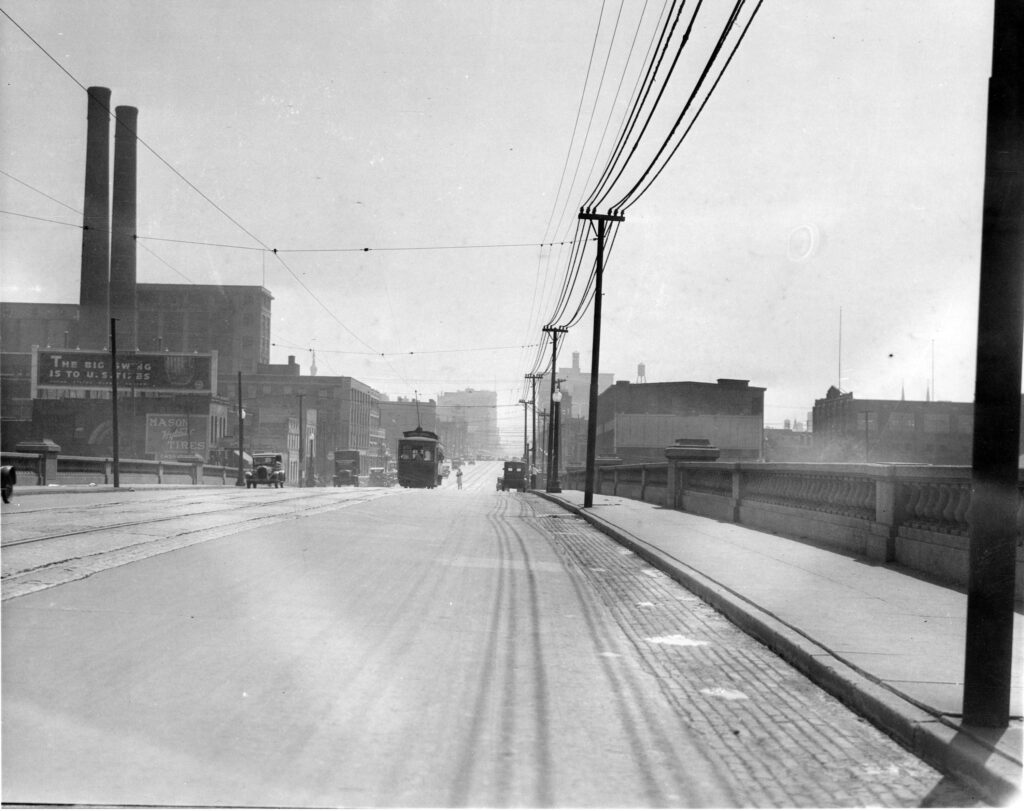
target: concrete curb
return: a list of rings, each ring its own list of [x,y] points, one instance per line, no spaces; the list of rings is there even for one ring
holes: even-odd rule
[[[619,527],[554,494],[533,490],[532,492],[580,516],[593,526],[678,582],[724,615],[742,630],[764,644],[817,684],[937,770],[964,783],[991,803],[1006,806],[1020,797],[1021,763],[990,745],[978,736],[917,705],[853,667],[803,633],[726,587]]]

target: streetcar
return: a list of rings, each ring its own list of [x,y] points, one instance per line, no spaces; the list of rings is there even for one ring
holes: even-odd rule
[[[400,486],[414,488],[434,488],[442,483],[442,467],[445,459],[443,446],[440,442],[437,434],[418,426],[415,430],[403,431],[403,437],[398,440],[398,482]]]

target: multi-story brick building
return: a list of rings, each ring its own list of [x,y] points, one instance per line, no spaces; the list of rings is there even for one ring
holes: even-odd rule
[[[241,376],[241,403],[246,416],[242,434],[265,446],[260,448],[246,440],[246,450],[284,451],[288,435],[280,430],[292,420],[297,423],[300,439],[298,453],[302,460],[302,474],[305,479],[315,476],[322,483],[330,482],[333,472],[333,459],[335,450],[359,450],[364,452],[361,474],[366,475],[370,466],[385,466],[387,455],[384,433],[380,425],[380,393],[352,377],[303,376],[294,356],[290,356],[287,364],[262,365],[256,373]],[[238,375],[225,374],[219,378],[219,390],[232,403],[238,402]],[[232,448],[232,437],[227,437],[226,448]]]
[[[813,409],[813,454],[818,461],[908,463],[948,465],[971,465],[974,419],[974,404],[965,402],[856,399],[852,392],[841,392],[833,385],[824,398],[816,400]],[[1024,420],[1024,405],[1020,413]]]
[[[597,456],[617,457],[626,462],[663,461],[665,448],[674,444],[677,439],[705,439],[720,450],[721,460],[757,460],[763,457],[764,388],[750,386],[748,380],[720,379],[715,383],[695,382],[666,382],[633,384],[620,380],[598,397],[596,440]]]

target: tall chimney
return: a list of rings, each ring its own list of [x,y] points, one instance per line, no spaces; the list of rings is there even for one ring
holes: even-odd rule
[[[118,106],[115,111],[115,136],[113,178],[109,289],[110,317],[117,319],[118,342],[128,349],[138,349],[138,327],[136,281],[137,159],[137,107]]]
[[[84,348],[97,349],[108,346],[109,312],[110,213],[109,105],[111,92],[108,88],[92,87],[88,89],[87,138],[82,249],[80,283],[79,345]]]

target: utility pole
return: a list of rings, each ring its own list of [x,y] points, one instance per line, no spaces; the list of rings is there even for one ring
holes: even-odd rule
[[[603,215],[590,210],[581,209],[579,219],[596,223],[597,237],[598,241],[596,263],[592,350],[588,413],[588,423],[587,452],[584,503],[584,508],[592,508],[596,466],[596,443],[597,409],[602,295],[602,286],[606,222],[624,222],[624,216],[613,211]]]
[[[548,459],[546,492],[559,492],[556,488],[557,471],[553,468],[557,461],[553,459],[553,451],[555,435],[554,419],[555,415],[555,398],[557,363],[557,349],[558,335],[566,333],[568,328],[547,326],[542,330],[551,335],[552,342],[551,382],[549,411],[551,415],[548,428]]]
[[[1024,98],[1020,66],[1024,57],[1024,6],[1017,0],[995,0],[992,67],[988,88],[986,166],[981,255],[972,469],[972,493],[968,521],[970,535],[963,712],[965,725],[1005,729],[1009,724],[1014,613],[1014,589],[1017,536],[1016,528],[1022,351],[1024,336]]]
[[[238,460],[238,466],[236,482],[236,486],[245,486],[244,471],[244,412],[242,402],[242,374],[239,370],[237,374],[238,388],[238,429],[239,437]]]
[[[523,460],[525,465],[529,465],[529,451],[528,428],[528,408],[529,402],[525,399],[520,399],[519,401],[524,407],[524,429],[523,449],[524,447]]]
[[[530,477],[531,481],[531,488],[536,488],[536,466],[537,420],[536,397],[536,388],[537,380],[542,379],[544,375],[536,374],[530,374],[525,377],[531,381],[532,435],[532,453]]]
[[[304,416],[303,403],[304,393],[298,393],[299,407],[299,454],[298,479],[297,483],[299,487],[303,487],[304,457]]]
[[[113,488],[119,488],[119,443],[118,403],[117,372],[116,328],[117,318],[110,318],[111,379],[112,409],[112,432]]]

